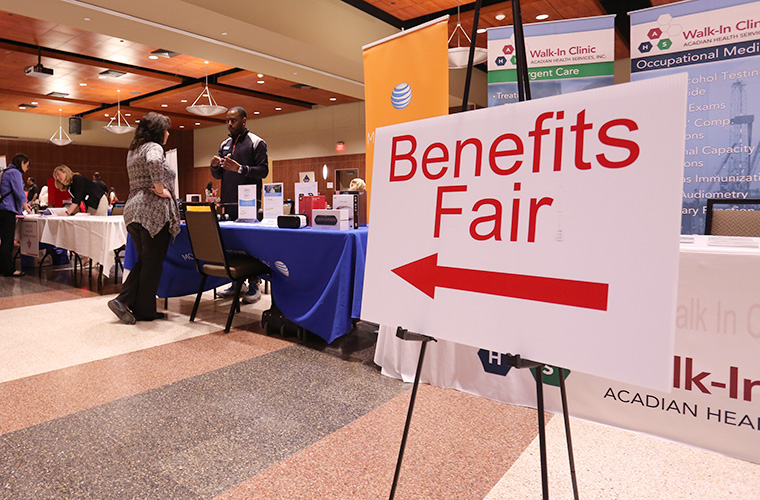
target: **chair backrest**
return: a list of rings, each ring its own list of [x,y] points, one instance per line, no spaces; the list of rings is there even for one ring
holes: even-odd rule
[[[123,215],[124,211],[125,202],[123,201],[116,201],[113,205],[111,212],[111,215]]]
[[[711,235],[760,237],[760,199],[744,199],[742,200],[708,200],[706,217],[705,234]],[[730,209],[717,209],[715,205],[731,207]]]
[[[200,261],[227,266],[216,213],[212,203],[185,203],[185,220],[194,257],[197,265]]]

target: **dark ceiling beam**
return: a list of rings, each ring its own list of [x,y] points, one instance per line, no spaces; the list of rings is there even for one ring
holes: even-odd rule
[[[173,112],[165,110],[157,111],[153,109],[143,108],[136,106],[130,106],[126,108],[132,112],[140,112],[144,113],[153,112],[157,112],[170,118],[185,119],[191,119],[201,121],[214,122],[212,123],[222,124],[226,123],[225,118],[193,115]],[[122,104],[122,110],[124,110],[124,106]]]
[[[362,0],[342,0],[343,2],[364,12],[398,29],[404,28],[404,22],[392,15]]]
[[[49,100],[83,105],[97,107],[101,106],[102,103],[98,102],[84,100],[64,97],[60,97],[34,93],[26,91],[22,91],[0,88],[0,94],[11,95],[15,95],[26,98],[30,98],[30,100]]]
[[[608,14],[615,14],[615,26],[619,35],[626,46],[630,47],[630,20],[627,12],[653,7],[651,0],[599,0],[599,2]]]
[[[457,15],[458,11],[456,7],[444,10],[443,10],[415,18],[404,21],[403,29],[409,29],[414,27],[439,18],[448,15],[453,18]],[[512,3],[502,0],[482,0],[481,5],[481,9],[490,6],[502,3]],[[473,11],[475,8],[476,2],[470,2],[472,3],[464,4],[459,6],[459,12],[462,13]]]
[[[73,53],[0,38],[0,50],[4,50],[35,55],[39,54],[44,57],[76,63],[85,65],[117,70],[125,72],[172,82],[182,82],[186,77],[162,71],[149,69],[127,64],[119,63],[103,59]]]
[[[271,94],[260,92],[220,83],[213,84],[209,83],[209,89],[223,91],[247,97],[257,98],[278,103],[290,105],[306,109],[310,109],[315,105],[313,103]]]

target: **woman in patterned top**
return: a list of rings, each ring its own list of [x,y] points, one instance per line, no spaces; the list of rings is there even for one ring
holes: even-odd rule
[[[136,247],[137,260],[123,285],[121,293],[107,304],[123,323],[134,324],[136,320],[147,321],[164,318],[164,314],[156,311],[156,295],[164,262],[171,236],[176,236],[180,230],[179,214],[175,200],[175,174],[166,161],[163,147],[169,135],[170,119],[160,114],[149,112],[140,121],[127,155],[127,167],[130,186],[130,192],[124,209],[124,220],[129,234]]]

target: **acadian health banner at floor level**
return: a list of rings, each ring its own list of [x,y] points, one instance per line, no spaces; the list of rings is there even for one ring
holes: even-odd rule
[[[704,232],[707,199],[739,199],[760,197],[760,177],[757,164],[757,140],[752,135],[754,118],[760,110],[760,0],[695,0],[630,13],[631,23],[631,61],[632,81],[680,72],[688,72],[689,79],[682,219],[682,234],[700,234]]]
[[[535,98],[561,94],[613,84],[614,62],[614,15],[530,24],[524,26],[524,30],[529,73],[531,97]],[[516,58],[513,26],[488,29],[488,107],[518,101]]]

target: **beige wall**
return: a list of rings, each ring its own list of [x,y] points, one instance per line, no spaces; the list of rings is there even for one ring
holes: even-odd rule
[[[8,111],[0,111],[0,136],[7,138],[15,138],[27,140],[48,140],[53,134],[57,134],[59,127],[59,117],[20,112]],[[102,129],[106,122],[82,119],[82,135],[72,135],[71,138],[76,144],[112,147],[128,147],[134,134],[117,135],[107,132]],[[64,131],[68,134],[68,117],[64,116],[61,121]]]
[[[270,161],[335,155],[335,144],[340,141],[344,142],[346,147],[344,154],[356,154],[365,152],[364,102],[327,107],[320,107],[311,110],[274,117],[259,119],[249,117],[247,123],[250,130],[264,139],[267,143]],[[194,145],[195,151],[195,167],[207,167],[212,156],[217,153],[221,143],[227,136],[227,129],[223,126],[199,129],[195,131]]]

